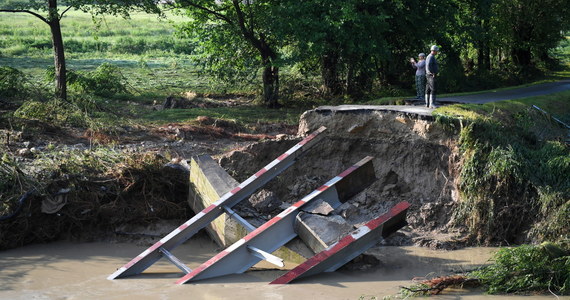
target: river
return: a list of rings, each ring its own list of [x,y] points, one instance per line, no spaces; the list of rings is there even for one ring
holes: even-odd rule
[[[381,264],[372,270],[362,271],[352,271],[344,270],[316,275],[287,285],[268,285],[270,281],[283,274],[282,270],[264,270],[268,265],[257,265],[254,271],[182,285],[175,285],[174,281],[183,275],[178,269],[165,260],[161,260],[139,276],[110,281],[105,278],[148,247],[133,244],[96,242],[90,243],[56,242],[48,244],[28,246],[0,252],[0,299],[20,300],[41,299],[138,299],[205,299],[209,300],[226,299],[266,299],[270,300],[293,299],[381,299],[385,296],[396,295],[400,286],[410,286],[412,278],[439,275],[448,275],[454,271],[469,270],[487,262],[495,248],[470,248],[453,251],[437,251],[416,247],[388,247],[378,248]],[[198,266],[216,253],[216,245],[204,238],[197,238],[189,241],[176,249],[173,253],[191,268]],[[451,291],[434,299],[555,299],[554,296],[487,296],[478,291]]]

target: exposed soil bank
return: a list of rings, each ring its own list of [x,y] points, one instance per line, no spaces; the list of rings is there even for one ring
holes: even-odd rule
[[[388,111],[366,110],[337,111],[324,109],[316,109],[302,114],[299,130],[299,135],[306,135],[321,126],[327,126],[326,137],[291,167],[264,188],[276,194],[285,203],[268,214],[272,215],[298,200],[342,171],[366,156],[375,156],[374,163],[377,180],[368,188],[353,198],[345,209],[346,219],[351,223],[357,225],[384,213],[397,202],[405,200],[413,204],[408,213],[408,221],[410,225],[386,241],[387,244],[406,245],[414,244],[439,248],[454,248],[465,243],[461,228],[451,227],[452,209],[458,199],[456,181],[459,158],[455,137],[447,133],[429,117],[406,113]],[[231,152],[220,157],[220,164],[239,181],[244,180],[293,145],[297,140],[258,142],[242,150]]]

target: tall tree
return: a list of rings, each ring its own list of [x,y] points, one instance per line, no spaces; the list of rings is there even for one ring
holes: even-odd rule
[[[287,37],[292,49],[294,60],[301,63],[307,69],[318,69],[321,75],[324,90],[330,94],[338,94],[345,93],[357,97],[370,88],[373,80],[376,76],[376,70],[375,66],[380,59],[388,53],[388,45],[384,36],[388,29],[386,19],[389,18],[384,9],[384,1],[378,0],[367,1],[361,0],[348,0],[344,1],[324,0],[302,1],[279,1],[278,15],[282,17],[276,25],[282,37]]]
[[[76,9],[92,13],[94,15],[106,14],[128,16],[131,9],[140,9],[145,11],[158,13],[160,11],[154,0],[109,0],[105,1],[83,0],[61,0],[58,4],[58,0],[9,0],[0,2],[0,12],[19,13],[26,13],[38,18],[50,27],[52,43],[54,55],[55,79],[55,93],[58,98],[67,100],[66,65],[64,43],[60,24],[62,19],[67,12],[72,9]]]
[[[195,37],[199,45],[197,49],[204,65],[205,66],[223,76],[230,77],[250,72],[255,68],[262,67],[263,98],[265,105],[270,108],[279,107],[279,77],[280,41],[273,32],[273,27],[275,22],[273,10],[274,4],[272,0],[179,0],[174,3],[189,17],[189,21],[179,28],[188,35]]]
[[[540,1],[530,0],[496,0],[493,8],[495,15],[493,22],[499,37],[497,43],[509,53],[514,63],[523,66],[527,66],[531,65],[534,59],[541,59],[547,54],[549,50],[555,48],[563,37],[563,32],[570,29],[570,7],[567,0],[544,0]]]

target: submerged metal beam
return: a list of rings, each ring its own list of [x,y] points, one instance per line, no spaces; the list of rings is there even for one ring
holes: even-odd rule
[[[232,209],[227,206],[223,206],[224,211],[228,214],[230,218],[234,219],[236,221],[241,225],[249,232],[251,232],[257,228],[255,227],[240,216]]]
[[[167,250],[163,248],[159,248],[159,250],[167,259],[181,270],[186,274],[191,272],[192,270],[183,263],[176,257]]]
[[[269,262],[280,267],[284,267],[283,259],[280,258],[262,250],[252,246],[247,246],[247,249],[255,256],[261,259]]]

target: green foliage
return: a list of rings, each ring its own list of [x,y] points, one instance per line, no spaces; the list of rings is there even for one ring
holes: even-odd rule
[[[491,21],[491,25],[498,38],[493,40],[495,47],[503,47],[510,50],[513,55],[512,59],[515,64],[524,66],[530,63],[532,58],[540,59],[544,59],[545,54],[551,49],[555,48],[563,38],[562,33],[570,28],[570,19],[568,15],[570,12],[566,1],[562,0],[555,0],[549,1],[548,5],[538,2],[525,0],[502,0],[497,2],[492,6],[494,17]]]
[[[30,94],[29,87],[29,82],[28,78],[24,73],[17,69],[10,67],[2,66],[0,69],[0,98],[17,98],[21,99],[25,98]]]
[[[298,63],[304,72],[322,73],[325,88],[332,94],[347,93],[359,99],[363,94],[371,91],[373,82],[377,77],[377,64],[383,61],[388,51],[388,43],[385,36],[389,31],[388,22],[390,15],[390,8],[395,1],[345,1],[339,2],[327,0],[320,1],[285,1],[276,7],[275,14],[285,21],[276,23],[276,32],[289,39],[291,44],[295,45],[287,55],[290,61]],[[287,18],[291,15],[295,14],[296,18]]]
[[[179,3],[180,11],[189,20],[176,26],[180,35],[192,39],[192,43],[196,45],[193,60],[207,72],[222,81],[229,81],[235,84],[241,81],[249,81],[258,75],[258,69],[263,66],[260,44],[262,40],[268,51],[273,51],[276,57],[282,40],[273,33],[273,27],[275,23],[271,9],[270,1],[254,1],[235,5],[230,1],[213,2],[201,1],[202,3],[195,5],[183,1]],[[238,8],[245,16],[243,20],[238,19]],[[270,63],[274,65],[281,64],[272,57]],[[242,31],[240,24],[245,26]]]
[[[567,250],[565,250],[556,245],[548,243],[539,246],[525,245],[513,248],[502,248],[495,254],[492,260],[493,264],[471,273],[470,275],[481,280],[483,284],[487,287],[487,291],[492,294],[501,293],[548,292],[565,295],[570,295],[570,256]]]
[[[104,97],[109,97],[123,93],[128,93],[127,86],[127,81],[120,68],[112,64],[105,62],[92,71],[88,72],[76,72],[72,70],[68,71],[67,81],[70,87],[80,93],[86,93]],[[49,81],[53,81],[55,77],[54,68],[48,68],[46,74],[46,79]]]
[[[50,8],[49,0],[5,0],[0,3],[0,9],[10,10],[17,12],[24,12],[28,10],[35,10],[41,13],[46,13],[45,17],[48,21],[52,18],[61,18],[67,12],[66,8],[68,7],[88,12],[94,15],[105,15],[105,14],[117,16],[128,17],[131,11],[144,11],[150,13],[160,13],[160,10],[155,1],[149,0],[112,0],[96,2],[89,0],[64,0],[59,3],[65,5],[54,10]],[[55,7],[57,7],[57,1],[53,1]]]
[[[39,121],[53,125],[60,126],[73,126],[86,128],[92,125],[93,120],[75,104],[62,100],[56,99],[45,102],[33,101],[27,101],[19,108],[15,111],[14,116],[20,118]]]
[[[95,95],[102,96],[111,96],[119,93],[123,93],[127,92],[126,85],[126,79],[123,75],[118,67],[108,63],[104,63],[95,70],[87,75],[89,85],[82,87],[87,91],[92,91]]]

